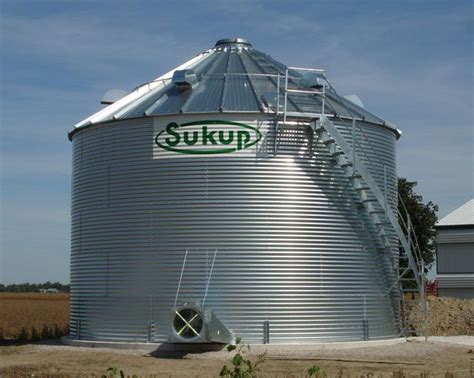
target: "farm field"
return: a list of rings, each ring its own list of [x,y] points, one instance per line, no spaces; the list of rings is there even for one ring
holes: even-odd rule
[[[68,333],[69,303],[69,293],[0,293],[0,342],[11,341],[15,340],[22,341],[36,340],[62,336]]]

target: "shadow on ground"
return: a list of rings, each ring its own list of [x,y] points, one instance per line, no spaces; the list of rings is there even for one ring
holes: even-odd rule
[[[179,359],[183,359],[186,355],[195,354],[201,354],[209,352],[214,352],[223,350],[226,346],[226,344],[209,343],[201,344],[192,344],[168,343],[166,344],[161,344],[156,350],[149,353],[148,356],[156,358]]]
[[[48,339],[32,341],[8,340],[0,340],[0,347],[16,346],[29,345],[57,345],[61,346],[62,345],[61,340],[56,338],[51,338],[53,339]]]

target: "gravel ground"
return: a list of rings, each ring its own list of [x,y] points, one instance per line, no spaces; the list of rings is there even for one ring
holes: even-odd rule
[[[474,372],[474,349],[469,346],[436,341],[425,342],[415,339],[411,341],[386,345],[374,344],[362,346],[357,343],[339,348],[335,345],[252,345],[250,357],[254,358],[260,353],[267,351],[267,357],[258,376],[264,377],[304,377],[309,367],[318,365],[327,377],[472,377]],[[101,376],[109,366],[123,369],[126,375],[166,377],[217,377],[224,363],[229,365],[230,358],[234,355],[224,350],[188,353],[163,350],[159,348],[151,353],[139,350],[118,350],[106,348],[93,348],[64,346],[56,342],[0,347],[0,377],[21,376]],[[462,342],[472,343],[474,338],[466,338]]]
[[[431,336],[433,337],[429,337],[429,340],[433,342],[438,342],[455,344],[469,346],[473,348],[474,348],[474,336]],[[419,338],[422,339],[424,338]]]

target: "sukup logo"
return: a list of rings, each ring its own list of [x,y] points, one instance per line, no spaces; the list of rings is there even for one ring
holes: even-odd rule
[[[183,154],[221,154],[234,152],[249,148],[259,142],[262,136],[258,129],[248,125],[236,122],[215,120],[196,121],[179,124],[175,122],[170,122],[165,129],[158,133],[155,138],[155,143],[161,148],[165,150]]]

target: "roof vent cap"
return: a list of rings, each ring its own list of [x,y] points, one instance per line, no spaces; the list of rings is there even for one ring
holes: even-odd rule
[[[319,73],[313,72],[306,72],[301,76],[303,76],[302,81],[303,86],[305,87],[317,89],[322,89],[324,85],[325,80],[323,76]]]
[[[361,108],[365,108],[363,101],[355,94],[350,94],[352,95],[345,95],[344,98],[348,100],[352,103],[360,107]]]
[[[227,39],[222,39],[218,40],[215,44],[215,48],[216,47],[224,45],[236,45],[236,44],[249,46],[250,47],[252,46],[250,42],[248,40],[241,38],[225,38]]]
[[[106,105],[110,105],[124,97],[127,93],[125,90],[119,89],[111,89],[107,91],[106,91],[101,100],[101,104]]]
[[[175,84],[178,89],[183,90],[187,90],[192,88],[199,81],[198,77],[194,71],[194,70],[190,69],[186,69],[184,70],[178,70],[174,71],[172,79],[172,83]]]

